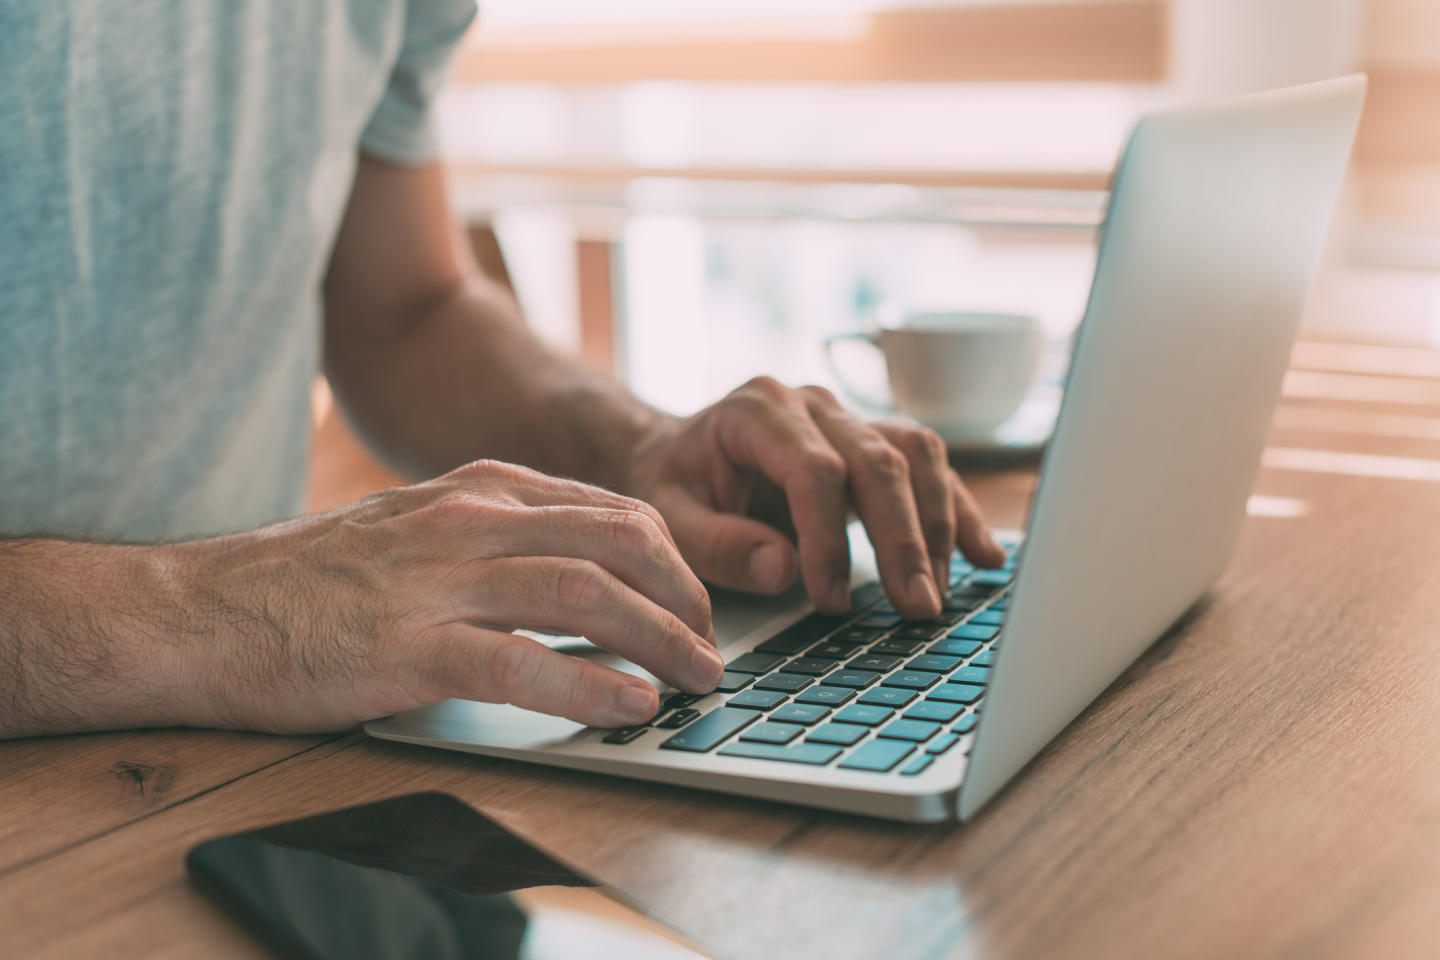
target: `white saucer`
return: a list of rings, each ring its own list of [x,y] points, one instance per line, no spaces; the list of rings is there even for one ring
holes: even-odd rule
[[[995,453],[1022,455],[1039,455],[1053,432],[1060,406],[1061,390],[1057,384],[1041,384],[1036,387],[1013,415],[1000,425],[985,431],[964,430],[935,425],[931,426],[945,441],[952,454],[967,455]]]

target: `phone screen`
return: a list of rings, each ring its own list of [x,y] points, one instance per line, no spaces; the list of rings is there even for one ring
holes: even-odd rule
[[[691,941],[656,923],[615,893],[576,872],[478,812],[448,795],[428,793],[395,798],[206,842],[189,851],[186,864],[193,882],[279,956],[312,960],[355,960],[413,958],[431,960],[559,960],[624,957],[636,960],[687,960],[707,956]]]

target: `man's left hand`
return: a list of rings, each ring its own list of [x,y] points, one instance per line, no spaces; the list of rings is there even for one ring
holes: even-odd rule
[[[939,615],[952,551],[957,545],[969,560],[981,566],[998,567],[1006,559],[969,492],[949,466],[943,441],[929,429],[906,422],[866,423],[842,408],[829,391],[815,385],[791,389],[766,376],[750,381],[693,418],[661,420],[636,446],[625,492],[650,502],[663,515],[681,552],[701,578],[721,587],[770,594],[781,592],[794,582],[798,565],[812,601],[822,611],[840,613],[849,608],[850,559],[845,526],[852,508],[858,513],[874,546],[883,584],[898,612],[917,620]]]

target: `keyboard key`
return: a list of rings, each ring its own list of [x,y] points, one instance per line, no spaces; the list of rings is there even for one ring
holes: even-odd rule
[[[740,739],[744,741],[752,741],[779,744],[784,744],[794,739],[806,729],[801,725],[772,721],[768,720],[750,727],[742,732]]]
[[[933,763],[935,758],[928,754],[922,754],[914,759],[901,770],[902,775],[912,776],[921,773]]]
[[[900,657],[872,654],[865,654],[850,661],[846,666],[850,669],[854,669],[886,672],[897,666],[901,661]]]
[[[681,692],[677,692],[667,697],[664,701],[663,707],[667,709],[677,709],[688,707],[702,699],[706,695]]]
[[[919,639],[891,637],[871,647],[870,653],[897,656],[905,656],[911,654],[924,645],[924,641]]]
[[[752,683],[754,678],[751,674],[726,670],[716,688],[720,692],[730,693],[739,691]]]
[[[989,607],[980,611],[970,618],[969,623],[980,625],[989,625],[998,626],[1002,623],[1004,615],[1004,611],[996,609],[992,607]]]
[[[846,703],[855,696],[855,690],[847,688],[822,684],[813,687],[796,696],[794,702],[802,704],[821,705],[832,707],[839,706]]]
[[[994,656],[994,650],[987,650],[976,656],[970,660],[970,665],[983,666],[988,667],[992,665]]]
[[[848,615],[829,615],[816,612],[808,615],[785,629],[755,648],[760,652],[776,654],[795,654],[819,640],[848,622]]]
[[[845,669],[831,674],[824,678],[827,685],[848,687],[856,689],[862,689],[872,684],[881,674],[869,671]]]
[[[816,742],[832,744],[843,746],[850,746],[862,739],[870,732],[869,727],[860,725],[835,722],[831,722],[809,733],[805,739],[809,742]]]
[[[863,646],[881,638],[885,632],[885,628],[854,626],[841,630],[826,641],[848,644],[855,646]]]
[[[828,764],[841,754],[843,748],[819,744],[803,743],[787,746],[742,741],[734,743],[719,751],[720,756],[749,758],[817,765]]]
[[[972,730],[977,724],[978,720],[978,716],[972,713],[963,718],[951,728],[955,734],[965,734]]]
[[[906,664],[906,670],[930,671],[943,673],[952,670],[961,663],[961,658],[934,654],[926,654],[916,657]]]
[[[953,733],[946,733],[932,740],[925,748],[926,752],[931,754],[938,755],[943,754],[961,740],[960,734]]]
[[[984,602],[984,597],[957,597],[947,596],[942,603],[942,611],[949,615],[961,616],[981,606]]]
[[[967,704],[972,703],[983,695],[984,688],[976,685],[963,683],[944,683],[929,691],[926,699]]]
[[[1010,595],[1006,594],[995,600],[989,605],[990,609],[1004,611],[1008,609],[1010,599]]]
[[[760,691],[780,691],[788,693],[798,692],[814,682],[811,677],[783,672],[777,672],[762,677],[755,682],[754,689]]]
[[[894,714],[894,710],[886,707],[862,704],[858,703],[847,707],[837,713],[834,718],[839,722],[876,726],[888,720]]]
[[[824,719],[830,712],[829,708],[816,704],[797,703],[793,702],[780,707],[769,715],[771,720],[809,725]]]
[[[956,639],[970,639],[984,641],[992,638],[999,632],[997,627],[982,624],[976,625],[966,623],[950,631],[947,636]]]
[[[928,653],[936,655],[963,657],[968,656],[978,650],[983,646],[981,641],[970,639],[953,639],[947,638],[936,642],[927,648]]]
[[[892,707],[903,707],[916,698],[917,694],[911,690],[893,687],[880,686],[867,691],[859,697],[859,703],[868,705]]]
[[[790,661],[784,666],[785,672],[803,674],[813,676],[820,676],[837,666],[833,660],[803,656]]]
[[[941,680],[941,675],[937,673],[913,670],[901,670],[884,678],[882,685],[890,687],[900,687],[917,690],[924,690],[935,684]]]
[[[903,619],[900,614],[892,612],[880,612],[872,611],[859,621],[858,626],[865,628],[888,628],[899,624]]]
[[[950,621],[926,621],[924,622],[906,622],[895,629],[888,639],[914,639],[926,641],[934,638],[951,626]]]
[[[904,741],[894,740],[873,740],[863,745],[856,750],[840,764],[840,768],[873,772],[887,772],[914,750],[913,745]]]
[[[660,748],[696,752],[703,752],[711,750],[732,735],[756,720],[759,715],[753,711],[721,707],[706,714],[660,744]]]
[[[993,587],[968,584],[950,590],[946,596],[955,599],[981,599],[990,597],[995,591]]]
[[[879,730],[878,736],[882,738],[904,740],[915,742],[923,742],[931,738],[943,728],[937,723],[903,718],[894,721]]]
[[[786,700],[787,696],[781,692],[750,689],[743,692],[727,700],[727,706],[731,707],[765,711],[773,708]]]
[[[905,712],[904,717],[911,719],[948,723],[964,712],[965,708],[963,704],[952,703],[928,699],[915,705]]]
[[[999,587],[1008,585],[1013,578],[1013,570],[982,570],[973,575],[968,582],[966,586]]]
[[[623,744],[631,742],[643,734],[648,728],[642,725],[618,728],[612,731],[603,738],[603,743],[616,744]]]
[[[700,711],[690,708],[678,709],[663,721],[654,724],[657,728],[677,729],[686,725],[700,717]]]
[[[774,654],[754,652],[750,652],[740,656],[726,666],[726,671],[754,674],[764,674],[785,660],[785,657]]]
[[[806,651],[806,658],[823,659],[835,661],[847,659],[855,654],[861,648],[853,644],[830,640],[825,640]]]
[[[966,666],[954,672],[951,676],[951,681],[981,684],[987,683],[990,676],[990,668],[983,666]]]

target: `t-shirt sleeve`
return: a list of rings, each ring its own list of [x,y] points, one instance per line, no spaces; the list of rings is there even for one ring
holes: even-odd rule
[[[432,162],[438,154],[438,139],[434,114],[434,102],[462,36],[475,18],[477,10],[476,0],[407,0],[404,37],[385,90],[361,135],[360,145],[364,151],[384,160],[407,165],[418,165]]]

